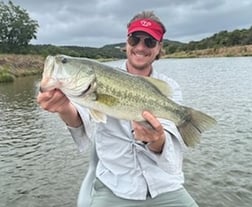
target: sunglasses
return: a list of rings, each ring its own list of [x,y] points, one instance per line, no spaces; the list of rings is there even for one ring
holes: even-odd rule
[[[142,38],[143,37],[139,37],[135,35],[131,35],[129,36],[128,37],[127,42],[128,42],[131,47],[132,45],[132,47],[137,45],[139,43]],[[148,38],[144,38],[144,43],[146,47],[150,48],[154,48],[156,45],[158,41],[155,39],[151,37],[146,37]]]

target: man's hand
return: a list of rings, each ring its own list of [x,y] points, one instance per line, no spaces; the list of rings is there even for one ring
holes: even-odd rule
[[[137,140],[139,140],[144,142],[148,142],[148,146],[150,150],[157,153],[161,153],[165,142],[165,133],[163,127],[157,118],[149,112],[148,111],[144,111],[142,115],[145,120],[151,125],[151,127],[149,126],[144,125],[139,122],[137,122],[133,121],[133,127],[136,141]]]
[[[53,113],[59,113],[60,116],[64,122],[68,125],[72,127],[76,127],[81,126],[82,122],[76,109],[72,103],[70,101],[60,90],[56,89],[53,90],[44,92],[39,92],[38,96],[37,97],[37,101],[38,103],[43,109]]]
[[[54,90],[43,92],[41,93],[40,91],[37,97],[37,101],[38,103],[43,109],[54,113],[54,112],[63,113],[68,109],[70,103],[69,99],[59,90],[55,89]]]

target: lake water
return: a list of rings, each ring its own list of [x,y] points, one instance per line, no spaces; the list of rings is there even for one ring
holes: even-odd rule
[[[219,124],[203,134],[201,144],[185,153],[184,168],[186,182],[185,186],[201,207],[250,207],[252,203],[252,57],[242,57],[240,58],[177,59],[156,60],[155,67],[177,81],[183,90],[184,104],[201,110],[215,117]],[[76,206],[76,201],[80,185],[87,171],[88,161],[87,155],[78,152],[67,130],[56,114],[52,114],[39,108],[35,101],[36,93],[36,84],[40,77],[27,77],[17,79],[14,83],[0,84],[0,207],[69,207]],[[120,66],[122,61],[117,61],[108,64]]]

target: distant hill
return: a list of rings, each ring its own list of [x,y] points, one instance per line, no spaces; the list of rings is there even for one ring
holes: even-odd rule
[[[207,38],[205,38],[199,41],[192,41],[188,43],[184,43],[177,41],[173,41],[166,39],[164,41],[164,49],[166,53],[170,55],[179,53],[183,52],[188,53],[198,50],[210,49],[212,48],[216,50],[220,48],[237,46],[250,45],[252,44],[252,26],[248,29],[235,30],[230,32],[226,31],[221,31]],[[121,59],[126,57],[123,49],[126,43],[118,43],[114,44],[110,44],[99,48],[92,47],[70,46],[39,45],[30,45],[19,53],[24,54],[32,54],[46,56],[48,55],[63,54],[80,57],[86,57],[94,59]],[[1,48],[0,44],[0,53],[4,53],[4,48]]]
[[[123,48],[125,47],[125,43],[117,43],[115,44],[111,44],[98,48],[91,47],[69,46],[39,45],[29,45],[28,47],[21,51],[21,55],[13,54],[4,54],[4,48],[0,48],[0,82],[12,81],[17,77],[21,76],[41,73],[45,57],[48,55],[62,54],[79,57],[86,57],[102,61],[107,60],[122,59],[126,57]],[[231,32],[226,31],[222,31],[211,36],[212,37],[205,38],[199,41],[192,41],[188,43],[184,43],[177,41],[173,41],[166,39],[164,41],[164,49],[167,55],[164,56],[164,58],[212,57],[235,56],[252,56],[252,27],[248,28],[250,29],[235,30]]]
[[[166,53],[171,54],[182,51],[187,52],[197,50],[208,49],[212,48],[216,49],[226,47],[228,47],[250,45],[252,44],[252,26],[248,29],[243,29],[239,30],[237,29],[233,31],[229,32],[225,30],[223,31],[218,32],[211,36],[203,39],[199,41],[191,41],[188,43],[183,43],[178,41],[174,41],[166,39],[164,39],[164,48],[166,52]],[[120,44],[107,45],[102,48],[110,48],[123,47],[125,43],[118,43]]]
[[[252,44],[252,26],[248,29],[243,29],[239,30],[237,29],[233,31],[229,32],[225,30],[226,31],[221,31],[209,37],[203,39],[199,41],[192,41],[188,43],[172,42],[168,42],[164,44],[164,48],[165,48],[167,54],[171,54],[179,52],[189,52],[197,50],[210,49],[210,48],[217,49],[227,47],[241,46],[250,45]]]

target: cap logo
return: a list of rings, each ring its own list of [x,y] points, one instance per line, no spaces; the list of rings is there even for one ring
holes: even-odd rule
[[[145,20],[141,20],[141,22],[140,22],[142,26],[147,27],[151,26],[152,25],[151,22]]]
[[[130,24],[128,27],[128,35],[134,32],[140,31],[144,32],[148,34],[154,38],[159,41],[162,41],[163,37],[163,36],[165,32],[162,26],[162,24],[154,20],[146,18],[142,19],[138,19],[130,23]]]

